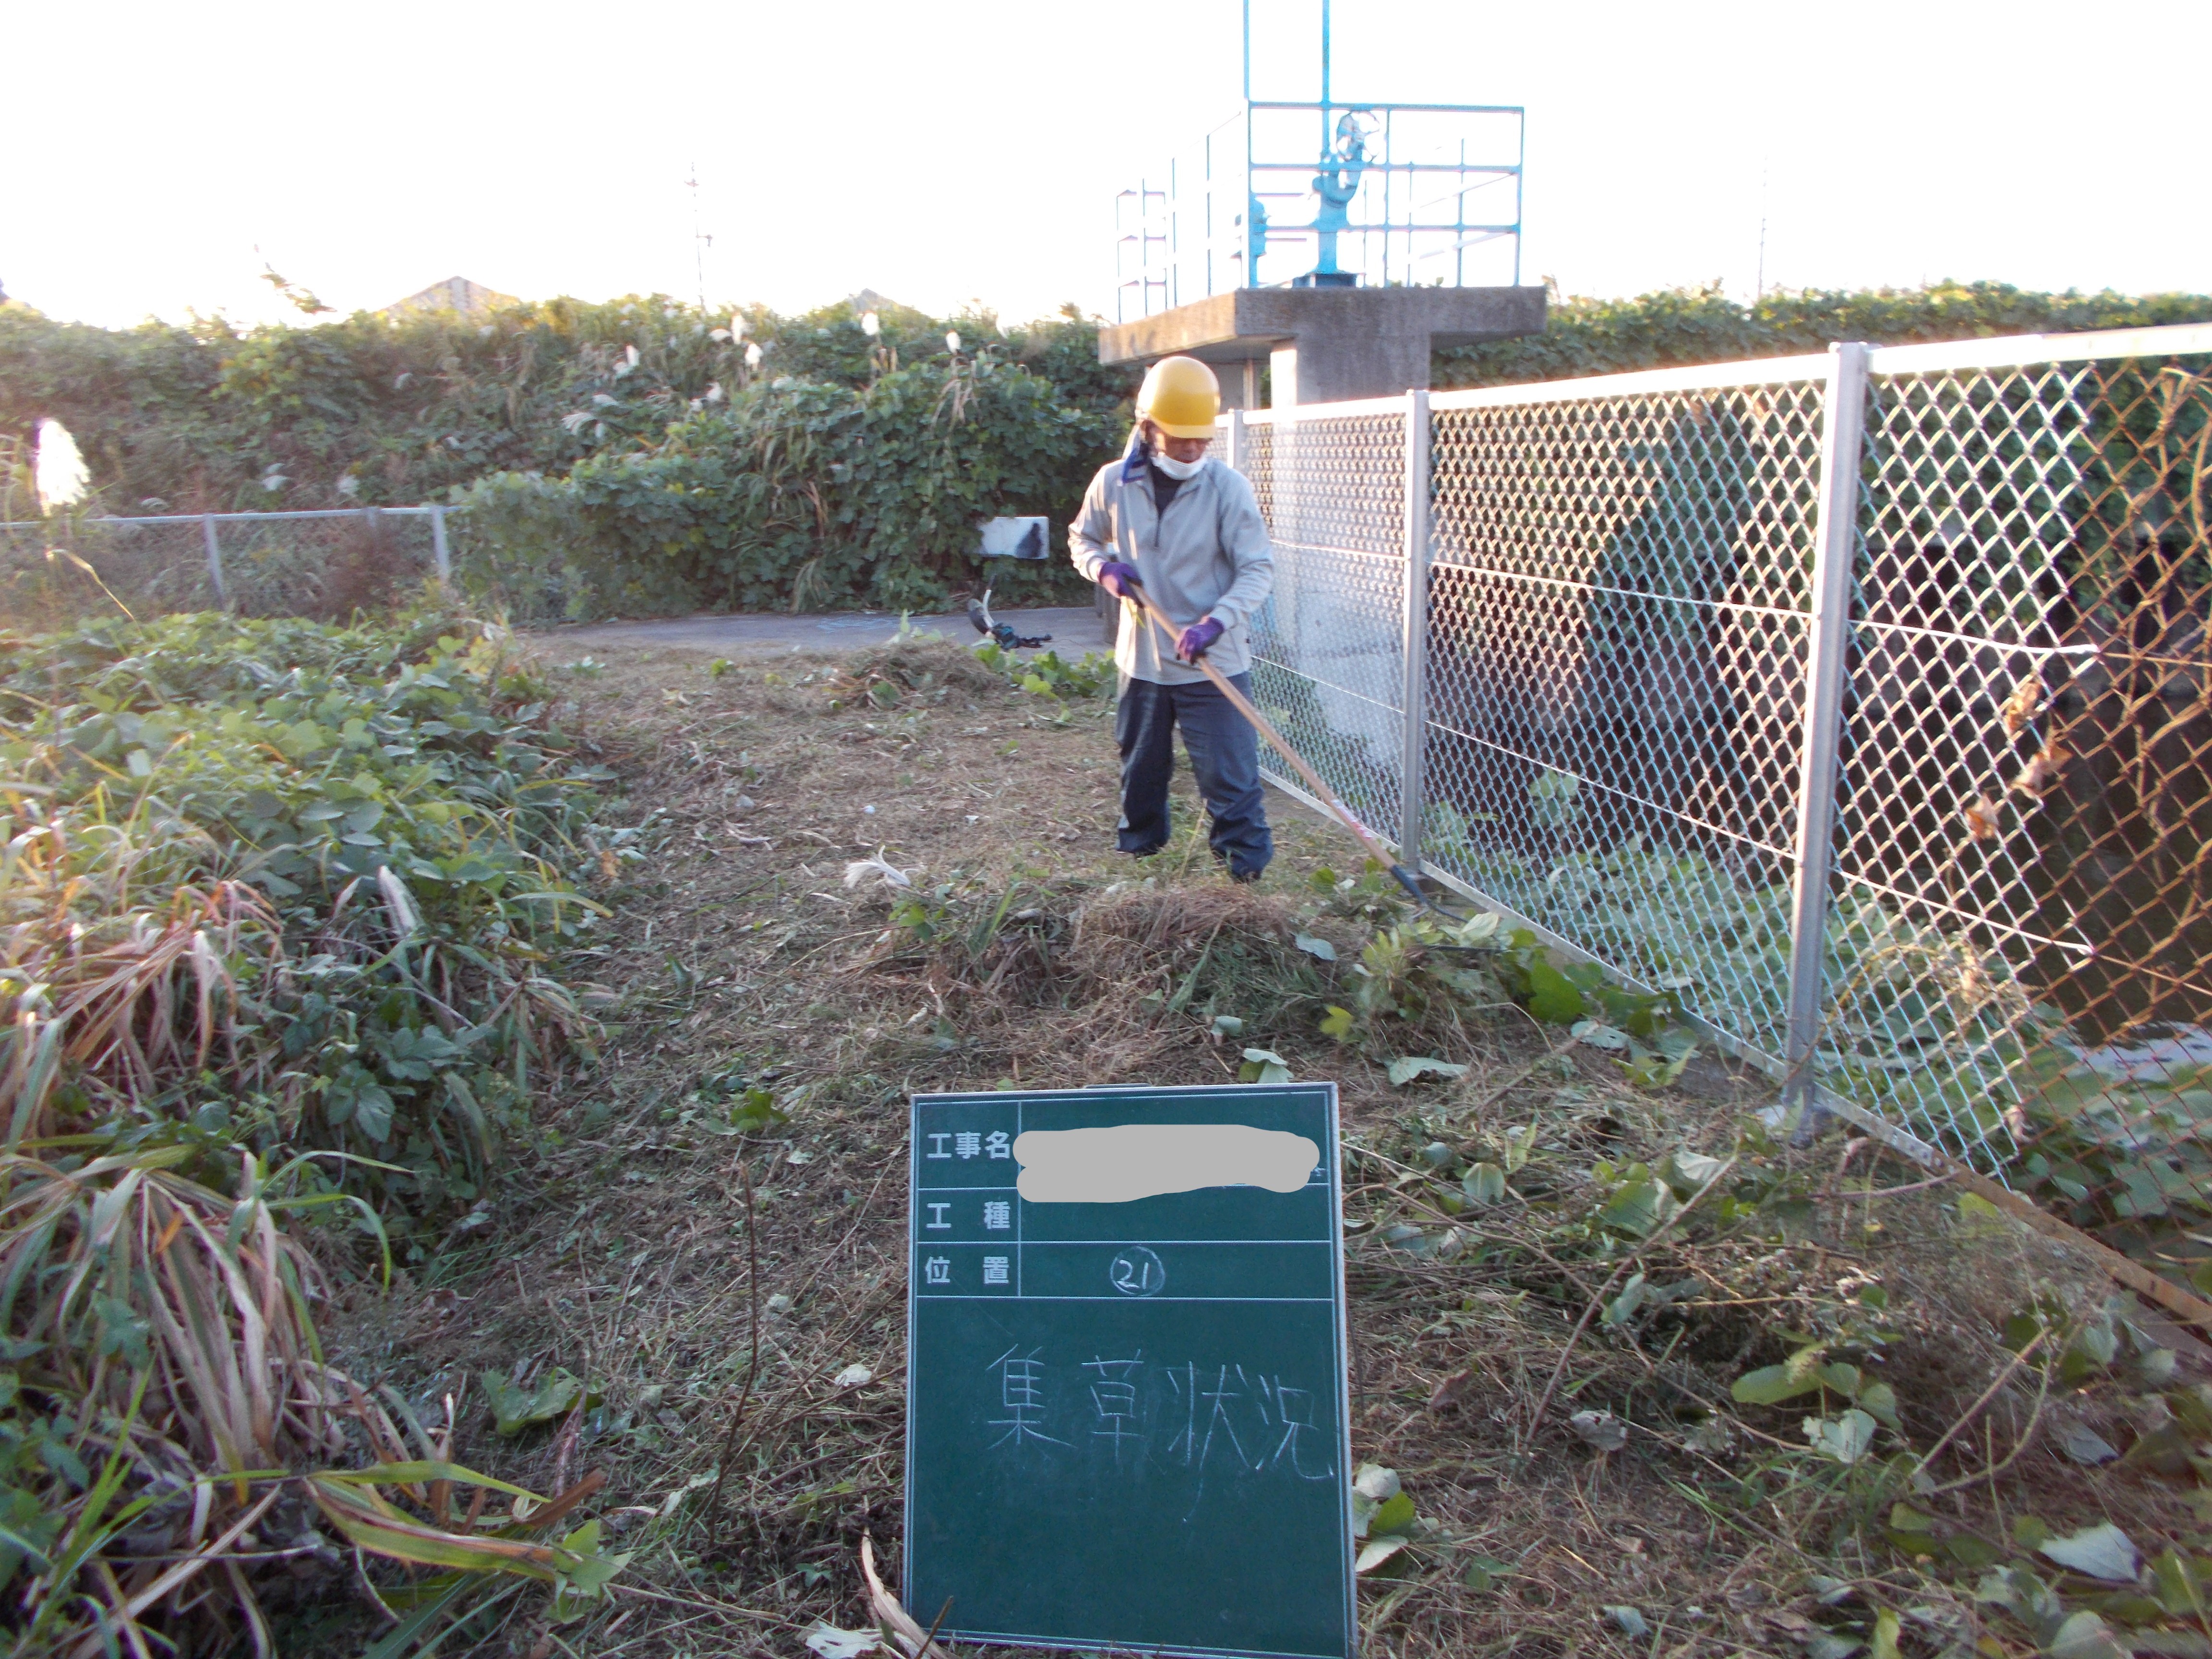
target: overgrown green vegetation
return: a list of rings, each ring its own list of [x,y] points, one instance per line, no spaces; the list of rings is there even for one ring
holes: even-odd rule
[[[0,873],[8,1021],[0,1040],[8,1119],[0,1188],[0,1584],[33,1653],[101,1631],[111,1647],[187,1580],[227,1574],[248,1623],[263,1617],[228,1554],[304,1469],[328,1467],[303,1492],[343,1536],[373,1552],[472,1573],[520,1572],[586,1595],[605,1580],[595,1536],[537,1537],[582,1494],[530,1516],[457,1519],[453,1483],[498,1486],[449,1464],[450,1438],[395,1419],[323,1360],[313,1321],[331,1259],[374,1271],[421,1256],[483,1191],[498,1145],[569,1053],[590,1048],[592,1020],[549,966],[595,919],[578,884],[617,870],[629,835],[593,825],[599,771],[546,721],[547,696],[490,629],[446,615],[349,629],[202,615],[0,641],[0,796],[10,821]],[[313,1254],[279,1227],[325,1231]],[[126,1565],[149,1555],[171,1565],[167,1575]]]
[[[941,319],[887,306],[872,337],[843,302],[791,319],[759,308],[709,313],[658,295],[517,306],[480,319],[374,316],[240,333],[217,319],[116,331],[57,323],[21,307],[0,307],[0,435],[26,444],[38,417],[59,418],[76,436],[94,473],[92,511],[118,514],[322,508],[458,499],[471,506],[460,545],[464,580],[519,617],[654,613],[713,607],[936,604],[971,577],[975,525],[1001,513],[1070,517],[1083,485],[1121,437],[1133,375],[1097,363],[1095,326],[1072,315],[1015,326],[985,313]],[[1010,599],[1079,586],[1057,559],[1000,578]]]
[[[367,313],[307,325],[238,330],[218,317],[116,331],[54,321],[21,305],[0,306],[0,433],[27,443],[38,417],[60,419],[76,436],[91,469],[100,512],[243,511],[418,504],[501,471],[561,475],[586,459],[652,447],[691,414],[778,380],[860,391],[895,370],[992,357],[1046,382],[1066,408],[1109,412],[1131,392],[1132,377],[1097,364],[1095,326],[1071,315],[1016,326],[984,313],[937,319],[896,305],[884,309],[872,340],[844,302],[787,319],[757,307],[708,313],[662,295],[631,295],[594,305],[563,299],[514,307],[479,319],[424,313],[389,320]],[[955,354],[944,337],[956,331],[963,346]]]
[[[1090,473],[1110,454],[1124,428],[1115,410],[1066,404],[1051,382],[991,349],[893,369],[861,387],[781,377],[687,414],[652,446],[605,452],[578,463],[563,479],[507,471],[465,489],[467,572],[514,617],[672,614],[701,610],[830,609],[859,602],[891,610],[934,607],[975,580],[977,526],[994,515],[1037,514],[1064,522]],[[1034,564],[1002,560],[993,578],[1006,603],[1079,593],[1083,585],[1060,558]]]
[[[969,580],[975,523],[1002,513],[1068,519],[1082,485],[1124,432],[1134,374],[1098,364],[1096,322],[1075,313],[1017,327],[985,313],[938,319],[890,305],[871,337],[847,303],[786,319],[757,307],[710,312],[659,295],[515,306],[483,318],[369,316],[242,332],[216,319],[114,331],[54,322],[21,307],[0,307],[0,441],[23,444],[39,416],[58,417],[76,434],[94,471],[94,511],[120,514],[465,501],[460,568],[475,592],[521,619],[731,608],[934,605]],[[1821,349],[1832,338],[1899,342],[2134,325],[2212,318],[2212,297],[2037,295],[1996,283],[1943,283],[1917,290],[1774,294],[1747,307],[1710,287],[1616,301],[1559,300],[1543,337],[1438,353],[1437,385],[1481,385]],[[1001,596],[1013,602],[1073,595],[1076,580],[1057,559],[1001,573]]]
[[[392,1165],[360,1178],[417,1208],[474,1195],[491,1142],[538,1067],[551,1066],[589,1022],[544,963],[591,926],[594,908],[571,878],[623,849],[590,821],[601,771],[544,722],[546,693],[508,658],[497,635],[445,617],[341,631],[299,622],[244,623],[204,614],[0,643],[0,756],[9,769],[8,990],[37,1029],[0,1040],[85,1044],[49,1094],[17,1104],[15,1135],[98,1134],[134,1146],[194,1133],[256,1149],[325,1148]]]
[[[2180,294],[2146,295],[2034,292],[1994,282],[1941,282],[1914,289],[1776,291],[1747,305],[1728,297],[1718,284],[1658,291],[1626,300],[1555,296],[1542,336],[1441,350],[1436,355],[1435,385],[1444,389],[1540,380],[1824,351],[1832,341],[1851,340],[1891,344],[2008,335],[2135,327],[2212,319],[2212,295]]]

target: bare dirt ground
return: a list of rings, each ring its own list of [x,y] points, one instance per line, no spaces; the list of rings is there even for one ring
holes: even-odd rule
[[[2124,1448],[2147,1431],[2128,1347],[2083,1382],[2053,1372],[2060,1346],[2109,1291],[2051,1245],[1930,1189],[1867,1192],[1873,1149],[1834,1136],[1802,1154],[1744,1133],[1767,1084],[1704,1056],[1671,1089],[1632,1089],[1612,1058],[1510,1008],[1440,998],[1391,1041],[1338,1045],[1318,1033],[1390,902],[1316,874],[1358,869],[1339,831],[1276,797],[1277,863],[1256,890],[1231,887],[1191,832],[1140,869],[1110,850],[1116,806],[1109,699],[1035,696],[945,645],[896,643],[842,663],[820,658],[709,672],[707,651],[595,649],[600,667],[546,669],[628,791],[596,897],[610,912],[571,977],[597,981],[609,1024],[599,1060],[545,1104],[534,1143],[512,1147],[501,1188],[381,1298],[363,1290],[331,1325],[351,1373],[398,1388],[432,1415],[456,1399],[460,1460],[541,1490],[604,1469],[599,1510],[633,1554],[615,1589],[580,1622],[555,1625],[532,1589],[448,1636],[441,1653],[803,1656],[815,1623],[868,1626],[854,1555],[864,1533],[895,1563],[900,1528],[907,1096],[920,1090],[1230,1080],[1248,1044],[1342,1085],[1357,1457],[1395,1469],[1420,1518],[1362,1594],[1369,1653],[1680,1656],[2033,1653],[2039,1638],[1972,1596],[1970,1538],[2006,1559],[2022,1515],[2058,1533],[2113,1517],[2145,1548],[2201,1530],[2185,1480],[2070,1462],[2057,1448],[2076,1428]],[[1816,1455],[1802,1423],[1847,1403],[1839,1393],[1738,1404],[1731,1382],[1810,1346],[1893,1397],[1876,1444],[1855,1462]],[[1601,1207],[1670,1152],[1739,1160],[1640,1244]],[[509,1439],[493,1431],[483,1374],[534,1387],[562,1368],[586,1382],[591,1403]],[[2042,1297],[2059,1323],[2024,1359],[2002,1342],[2003,1322]],[[1465,1064],[1463,1077],[1389,1083],[1392,1049]],[[1470,1206],[1455,1176],[1476,1161],[1511,1172],[1503,1201]],[[757,1089],[791,1119],[782,1128],[742,1133]],[[846,872],[877,854],[911,885]],[[1298,932],[1334,943],[1334,963],[1294,945]],[[1184,779],[1178,823],[1200,829]]]

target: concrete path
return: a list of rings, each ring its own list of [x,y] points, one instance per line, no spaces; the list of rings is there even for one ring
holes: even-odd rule
[[[823,616],[750,614],[562,625],[528,630],[528,636],[549,650],[581,653],[591,650],[678,648],[714,653],[734,659],[808,652],[840,653],[890,641],[897,635],[902,618],[891,613],[843,613]],[[1073,657],[1108,647],[1098,616],[1088,606],[1000,611],[994,607],[994,616],[1025,635],[1049,634],[1052,649]],[[981,641],[964,615],[913,617],[912,625],[964,645]]]

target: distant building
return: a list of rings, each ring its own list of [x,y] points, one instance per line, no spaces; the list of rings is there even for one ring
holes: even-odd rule
[[[449,312],[468,318],[522,303],[516,297],[502,294],[457,275],[441,281],[379,310],[375,315],[394,319],[410,315]]]

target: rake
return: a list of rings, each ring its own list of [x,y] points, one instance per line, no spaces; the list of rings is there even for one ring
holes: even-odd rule
[[[1286,758],[1316,798],[1354,836],[1375,863],[1386,868],[1408,896],[1423,908],[1455,922],[1460,920],[1436,902],[1420,886],[1418,877],[1389,853],[1243,693],[1201,654],[1193,664],[1215,685],[1267,744]],[[1176,627],[1137,583],[1128,584],[1133,597],[1172,650],[1179,635]]]

